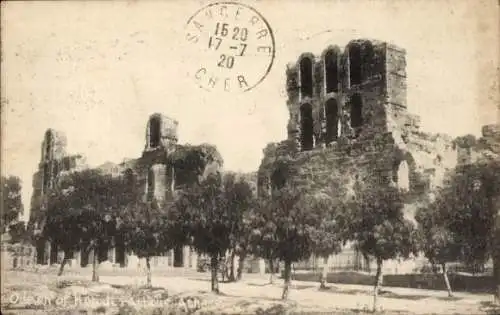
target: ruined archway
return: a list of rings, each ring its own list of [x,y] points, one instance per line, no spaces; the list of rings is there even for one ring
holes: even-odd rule
[[[393,164],[392,171],[392,181],[394,186],[400,189],[405,192],[409,192],[413,189],[414,185],[414,178],[412,175],[415,170],[415,161],[412,156],[409,152],[399,151],[395,157]]]
[[[300,138],[301,142],[301,146],[302,150],[311,150],[313,147],[313,138],[314,134],[313,130],[314,124],[311,104],[307,103],[300,106],[300,114],[301,136]]]
[[[300,86],[301,98],[308,97],[313,97],[313,60],[309,57],[303,57],[300,61],[299,68]]]
[[[149,125],[149,147],[151,148],[155,148],[159,146],[160,145],[161,137],[161,121],[160,117],[156,116],[154,116],[150,118]]]
[[[329,49],[325,55],[324,60],[325,82],[326,93],[334,92],[338,92],[338,69],[337,54],[333,49]]]
[[[337,101],[332,98],[327,101],[325,105],[326,127],[326,142],[327,144],[333,141],[336,141],[338,137],[338,127],[339,123],[338,114],[338,110]]]
[[[349,62],[349,69],[350,85],[361,84],[362,80],[362,62],[363,64],[361,46],[357,43],[351,43],[348,50]]]
[[[353,94],[350,100],[350,124],[352,129],[353,127],[355,134],[356,137],[359,136],[360,131],[363,123],[362,112],[362,107],[363,107],[361,95],[357,94]]]
[[[395,166],[393,170],[393,177],[392,179],[396,186],[397,187],[402,190],[406,192],[410,190],[410,168],[407,161],[405,160],[404,160],[395,165]]]

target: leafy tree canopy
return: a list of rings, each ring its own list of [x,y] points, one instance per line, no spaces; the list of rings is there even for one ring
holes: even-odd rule
[[[9,225],[16,222],[19,216],[24,210],[21,193],[22,188],[20,179],[15,176],[11,176],[7,177],[3,176],[1,177],[2,193],[2,209],[1,222],[0,222],[2,231],[0,232],[4,233]]]
[[[373,256],[379,260],[393,259],[398,257],[407,258],[413,253],[417,254],[418,250],[417,246],[418,240],[413,223],[404,217],[403,209],[404,205],[402,195],[397,188],[389,187],[384,187],[380,185],[359,187],[356,198],[351,204],[349,212],[348,222],[349,238],[355,242],[359,248],[364,254]]]

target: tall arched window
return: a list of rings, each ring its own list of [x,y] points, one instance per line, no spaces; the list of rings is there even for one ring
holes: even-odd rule
[[[358,136],[363,122],[362,117],[362,99],[360,95],[359,94],[355,94],[351,97],[350,104],[350,123],[352,128],[355,129],[356,136]]]
[[[362,78],[362,61],[363,63],[361,52],[361,48],[359,44],[354,43],[349,46],[348,56],[349,54],[349,68],[350,84],[353,85],[357,84],[361,84]]]
[[[325,105],[326,127],[326,143],[337,140],[338,136],[338,110],[337,101],[332,98],[327,101]]]
[[[324,59],[325,69],[325,77],[326,93],[334,92],[338,92],[338,69],[337,56],[334,50],[329,50],[325,55]]]
[[[155,148],[159,146],[160,145],[161,133],[161,122],[160,117],[153,117],[150,119],[149,126],[149,144],[150,148]]]
[[[301,59],[300,64],[300,85],[301,97],[312,97],[313,95],[313,63],[311,59],[311,58],[306,57]]]
[[[399,163],[395,164],[393,167],[393,175],[392,179],[399,189],[401,189],[405,191],[409,191],[410,187],[410,169],[408,165],[407,161],[404,160]]]
[[[313,121],[312,108],[311,104],[307,103],[300,106],[300,114],[301,136],[301,144],[302,150],[311,150],[313,147]]]

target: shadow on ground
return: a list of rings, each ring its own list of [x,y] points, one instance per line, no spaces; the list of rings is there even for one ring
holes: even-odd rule
[[[488,315],[500,315],[500,305],[495,305],[493,302],[489,301],[481,301],[480,304],[480,310],[484,312]]]
[[[460,297],[433,297],[425,295],[400,294],[389,291],[384,290],[379,293],[380,297],[396,299],[406,299],[415,301],[429,298],[433,298],[438,300],[451,301],[457,301],[463,299]],[[319,291],[337,294],[360,295],[371,295],[374,293],[366,290],[356,289],[343,289],[334,286],[330,286],[326,288],[318,288]]]

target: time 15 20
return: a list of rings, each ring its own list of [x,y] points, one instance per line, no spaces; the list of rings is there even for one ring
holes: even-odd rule
[[[216,23],[215,34],[217,36],[227,37],[229,35],[234,40],[246,41],[248,37],[248,29],[246,28],[242,28],[235,26],[232,30],[232,37],[230,33],[230,28],[228,24],[226,23],[218,23],[220,22]]]

